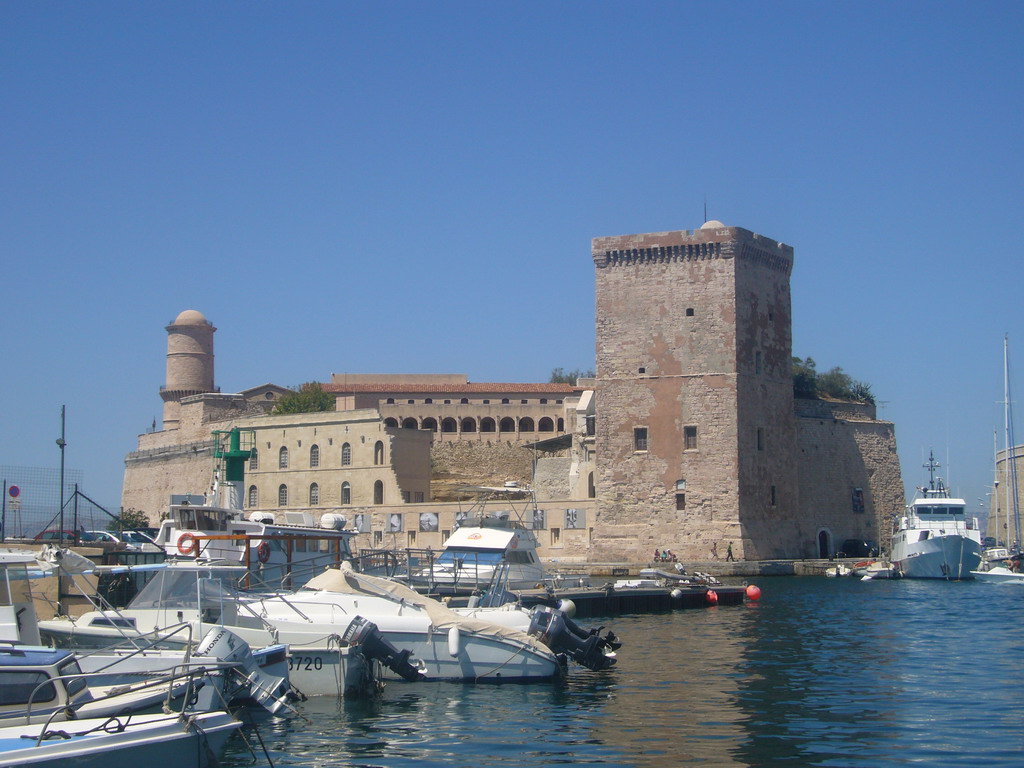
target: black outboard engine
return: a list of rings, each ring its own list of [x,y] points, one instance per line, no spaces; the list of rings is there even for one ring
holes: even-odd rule
[[[353,647],[368,660],[377,660],[407,681],[416,682],[422,679],[423,675],[420,669],[410,662],[411,651],[407,650],[399,651],[385,638],[376,625],[360,616],[356,616],[346,629],[342,637],[342,643]]]
[[[617,663],[614,652],[621,645],[610,631],[604,639],[598,634],[600,630],[585,631],[562,611],[548,607],[539,607],[534,610],[528,634],[535,636],[557,654],[563,654],[582,666],[595,671],[606,669]]]

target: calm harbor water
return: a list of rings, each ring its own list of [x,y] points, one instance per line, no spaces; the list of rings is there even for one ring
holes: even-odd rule
[[[762,602],[654,615],[612,617],[603,621],[625,640],[617,668],[599,673],[574,670],[566,682],[528,685],[389,684],[380,701],[369,704],[317,698],[301,704],[302,719],[255,718],[260,734],[275,766],[461,766],[769,766],[1024,766],[1024,631],[1024,588],[973,583],[905,581],[863,583],[858,580],[792,577],[761,580]],[[235,738],[222,764],[231,768],[255,764],[242,740]],[[269,764],[261,753],[256,765]]]

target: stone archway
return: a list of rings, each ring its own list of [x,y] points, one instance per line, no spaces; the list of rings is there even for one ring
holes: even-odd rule
[[[832,537],[830,532],[826,529],[821,529],[818,534],[817,538],[818,546],[818,557],[824,559],[829,558],[832,554]]]

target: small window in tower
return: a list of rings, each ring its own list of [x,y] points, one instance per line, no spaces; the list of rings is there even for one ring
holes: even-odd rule
[[[774,315],[773,311],[769,310],[768,315],[768,321],[772,323],[774,319]]]
[[[757,440],[757,451],[765,451],[765,432],[764,428],[759,427],[756,434]]]
[[[644,367],[639,367],[638,369],[638,373],[641,374],[645,374],[646,372],[646,368]]]
[[[684,426],[684,450],[697,450],[698,446],[698,431],[696,426]]]
[[[281,447],[279,451],[279,469],[287,469],[289,465],[289,453],[287,447]]]
[[[675,510],[680,511],[685,510],[685,493],[676,492],[675,497]]]
[[[754,360],[755,374],[762,374],[762,351],[755,351]]]
[[[772,507],[775,507],[777,503],[777,492],[776,485],[770,485],[770,503]]]
[[[694,309],[692,308],[687,308],[685,313],[687,317],[693,317],[694,315]]]
[[[854,488],[852,491],[852,511],[855,513],[862,514],[865,510],[863,488]]]
[[[643,452],[648,450],[648,427],[634,427],[634,451],[639,452]]]

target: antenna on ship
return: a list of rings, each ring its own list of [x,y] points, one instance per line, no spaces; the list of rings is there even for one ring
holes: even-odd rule
[[[922,466],[929,471],[929,491],[935,492],[935,472],[941,465],[935,461],[933,450],[931,450],[927,462]]]

